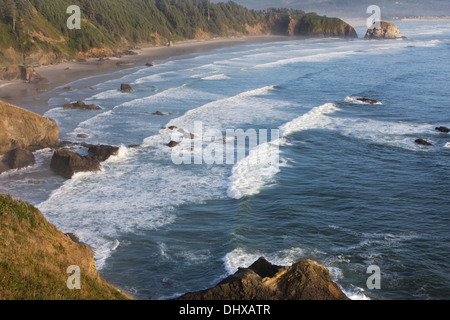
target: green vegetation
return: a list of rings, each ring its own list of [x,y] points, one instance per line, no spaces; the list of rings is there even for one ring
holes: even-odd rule
[[[100,300],[131,299],[99,277],[95,266],[92,253],[86,245],[81,245],[74,242],[68,237],[59,231],[45,219],[38,209],[27,203],[13,200],[10,196],[0,194],[0,300],[77,300],[81,299]],[[66,284],[70,274],[66,274],[67,268],[72,265],[80,266],[81,289],[69,290]]]
[[[303,17],[310,23],[305,30],[300,24],[296,28],[296,32],[307,35],[310,29],[315,31],[322,26],[333,28],[334,23],[328,23],[328,18],[315,15],[308,15],[299,10],[275,9],[264,11],[256,11],[245,8],[232,1],[226,2],[214,3],[209,0],[54,0],[1,0],[0,5],[0,63],[22,60],[33,53],[42,53],[53,62],[69,56],[103,56],[138,45],[162,45],[171,40],[177,40],[259,34],[291,34],[287,28],[292,19],[298,21]],[[66,12],[70,4],[81,7],[82,15],[81,30],[68,30],[66,23],[70,15]]]

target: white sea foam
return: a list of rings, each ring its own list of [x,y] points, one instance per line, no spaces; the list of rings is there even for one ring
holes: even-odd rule
[[[233,166],[231,175],[229,178],[229,182],[227,194],[230,198],[239,199],[245,196],[251,195],[259,193],[262,186],[266,186],[273,181],[274,176],[280,171],[280,166],[279,145],[280,139],[276,139],[275,141],[261,144],[249,152],[249,155]]]
[[[91,97],[86,98],[86,101],[97,100],[113,99],[121,96],[124,94],[119,90],[107,90],[94,95]]]
[[[317,128],[323,128],[329,125],[331,119],[325,115],[333,113],[338,110],[335,104],[329,103],[314,108],[305,114],[279,127],[281,135],[277,138],[272,137],[272,141],[258,145],[255,149],[251,150],[246,158],[240,160],[233,168],[229,178],[227,194],[230,198],[239,199],[243,197],[257,194],[268,184],[274,181],[275,175],[280,172],[280,166],[285,165],[286,161],[280,157],[279,148],[285,141],[283,138],[295,132]]]
[[[358,52],[351,50],[352,51],[333,52],[321,53],[305,56],[290,58],[282,59],[274,62],[270,62],[257,65],[254,66],[254,68],[261,68],[278,67],[301,62],[320,62],[329,61],[338,58],[342,58],[351,55],[358,54]]]
[[[450,148],[450,142],[447,142],[444,147],[446,148]]]
[[[203,79],[201,80],[223,80],[230,79],[230,77],[224,74],[216,74],[218,75],[213,75],[201,78]]]
[[[223,259],[225,268],[229,275],[233,274],[238,271],[238,268],[241,267],[245,268],[248,267],[255,262],[258,258],[262,256],[271,263],[275,265],[284,266],[288,266],[299,261],[300,259],[304,257],[304,249],[297,247],[293,247],[289,249],[273,252],[253,251],[239,247],[228,253],[227,253]]]

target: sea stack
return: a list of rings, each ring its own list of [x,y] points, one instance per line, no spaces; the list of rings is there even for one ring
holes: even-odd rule
[[[406,37],[402,34],[397,26],[391,23],[383,21],[381,21],[380,24],[379,28],[371,28],[367,30],[365,37],[366,40],[371,40],[398,39],[406,39]]]

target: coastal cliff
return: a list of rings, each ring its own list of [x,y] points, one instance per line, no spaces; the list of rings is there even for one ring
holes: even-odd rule
[[[13,169],[20,169],[34,164],[34,158],[32,151],[49,147],[56,147],[59,143],[59,129],[55,121],[26,110],[7,103],[0,100],[0,173]]]
[[[32,151],[49,147],[55,147],[59,142],[59,129],[55,121],[2,101],[0,99],[0,155],[16,148],[26,149]]]
[[[57,230],[57,228],[48,222],[40,211],[28,203],[17,201],[6,195],[0,194],[0,300],[78,300],[82,299],[95,300],[126,300],[132,298],[106,282],[98,273],[95,264],[93,254],[87,245],[74,242],[70,237]],[[80,273],[80,289],[69,289],[67,282],[73,271],[68,273],[69,266],[78,266]]]
[[[120,56],[139,46],[153,46],[170,45],[182,40],[204,40],[219,37],[228,37],[260,35],[297,35],[309,37],[340,37],[349,38],[356,37],[356,33],[352,27],[338,18],[330,18],[312,13],[306,13],[300,10],[272,9],[265,11],[250,10],[232,1],[216,3],[204,0],[179,1],[169,0],[142,1],[136,0],[111,0],[105,1],[77,0],[73,1],[63,0],[21,0],[20,4],[10,0],[7,5],[0,5],[0,66],[5,66],[21,64],[29,66],[47,65],[60,62],[95,57]],[[66,13],[69,5],[78,5],[81,11],[81,28],[72,30],[67,27],[67,21],[71,15]]]

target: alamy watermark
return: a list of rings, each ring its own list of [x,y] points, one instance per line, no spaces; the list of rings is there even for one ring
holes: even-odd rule
[[[375,5],[372,5],[367,8],[366,14],[372,14],[366,21],[368,30],[369,29],[380,29],[381,27],[381,10],[379,6]]]
[[[72,5],[67,8],[66,13],[71,15],[67,20],[66,24],[68,29],[72,30],[75,29],[81,29],[81,10],[79,6],[75,5]]]
[[[366,282],[367,288],[371,290],[376,289],[378,290],[381,289],[381,270],[379,266],[375,265],[370,265],[367,269],[367,274],[371,274],[368,278]]]
[[[178,165],[185,164],[235,164],[252,154],[252,164],[268,164],[276,166],[279,162],[279,149],[280,129],[249,129],[245,130],[241,129],[228,129],[224,132],[218,129],[210,128],[205,130],[202,121],[195,121],[193,132],[187,132],[183,129],[172,127],[173,132],[171,136],[172,141],[170,145],[173,149],[171,154],[171,158],[174,164]]]
[[[68,278],[66,282],[67,288],[71,290],[75,289],[80,290],[81,288],[81,270],[79,266],[75,265],[72,265],[67,268],[66,273],[71,274]]]

